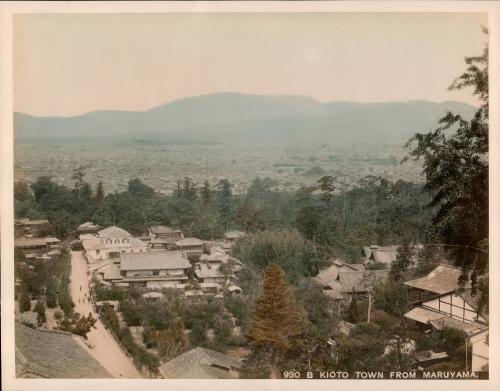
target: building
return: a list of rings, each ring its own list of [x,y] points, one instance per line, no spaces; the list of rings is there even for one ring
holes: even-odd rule
[[[364,247],[362,251],[362,255],[365,259],[365,263],[382,263],[386,265],[386,268],[390,268],[391,264],[397,259],[398,246],[385,246],[371,245],[368,247]]]
[[[61,253],[58,249],[60,242],[60,240],[54,237],[34,238],[23,238],[16,238],[14,242],[15,248],[22,249],[26,258],[29,259],[42,259],[46,260],[50,259],[53,255],[57,255]]]
[[[459,268],[452,266],[443,264],[438,266],[426,276],[405,282],[404,284],[408,289],[408,295],[410,303],[420,302],[425,299],[435,297],[453,292],[459,288],[459,278],[461,274],[461,270]]]
[[[121,286],[138,286],[156,289],[160,289],[166,287],[175,288],[180,284],[185,284],[188,280],[187,271],[191,268],[191,264],[183,255],[180,251],[166,251],[164,252],[121,253],[119,259],[119,264],[115,265],[111,262],[96,271],[97,275],[103,280]]]
[[[169,227],[162,225],[151,226],[148,230],[149,236],[153,239],[161,239],[168,240],[172,243],[174,243],[179,240],[180,240],[184,237],[180,229],[173,229]]]
[[[228,250],[230,250],[236,241],[246,235],[245,234],[245,233],[241,231],[229,231],[224,234],[224,240],[222,244],[223,249]]]
[[[353,264],[347,263],[339,259],[333,261],[332,265],[320,271],[314,278],[318,283],[325,287],[337,279],[340,272],[359,271],[364,272],[366,267],[362,264]]]
[[[195,238],[185,238],[178,240],[175,244],[179,249],[186,257],[191,256],[201,256],[203,253],[203,246],[204,242],[202,240]]]
[[[34,237],[38,236],[41,231],[49,228],[49,221],[45,219],[39,220],[31,220],[27,218],[23,219],[19,219],[15,220],[14,224],[15,232],[15,237],[19,237],[26,236]]]
[[[197,347],[186,352],[163,364],[160,368],[160,372],[166,379],[234,379],[238,378],[242,365],[240,361],[216,351],[199,347]]]
[[[200,262],[205,263],[213,267],[218,267],[224,264],[230,265],[233,272],[237,273],[241,271],[243,267],[242,262],[238,259],[231,256],[224,251],[222,247],[215,246],[210,249],[210,254],[202,254],[200,257]]]
[[[235,285],[234,285],[237,279],[234,273],[226,274],[223,273],[219,270],[220,266],[214,266],[204,262],[196,263],[194,270],[198,284],[202,291],[213,291],[214,293],[220,290],[225,286],[231,288],[230,292],[237,292],[241,293],[241,288]]]
[[[116,226],[112,226],[98,232],[97,235],[87,234],[82,234],[80,237],[87,258],[91,263],[97,260],[110,259],[108,258],[118,259],[121,253],[141,253],[147,251],[147,244],[136,238],[135,238],[125,230]]]
[[[316,276],[316,280],[323,286],[323,293],[335,301],[349,301],[353,293],[359,295],[366,295],[372,292],[374,288],[377,284],[385,282],[389,276],[390,270],[348,270],[354,264],[344,264],[340,267],[334,264],[331,268],[325,269],[320,277]]]
[[[444,328],[452,328],[463,332],[467,337],[466,343],[471,347],[471,370],[479,370],[483,367],[488,365],[488,338],[489,334],[488,315],[480,304],[478,295],[473,296],[470,288],[460,289],[459,278],[462,270],[448,265],[440,265],[427,275],[404,283],[409,289],[410,302],[413,308],[403,316],[417,323],[424,330],[440,330]]]
[[[96,234],[103,228],[98,225],[94,224],[91,222],[86,222],[78,226],[77,231],[79,235],[86,234]]]
[[[15,363],[16,377],[25,378],[62,378],[66,379],[85,378],[108,378],[112,377],[99,362],[97,362],[87,350],[82,338],[73,334],[60,331],[35,329],[16,323],[15,328]]]

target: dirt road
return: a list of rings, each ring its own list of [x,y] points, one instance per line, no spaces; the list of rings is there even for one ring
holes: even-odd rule
[[[88,341],[93,348],[89,350],[96,360],[113,376],[119,378],[143,378],[129,358],[121,349],[111,334],[105,328],[99,319],[98,319],[95,325],[96,327],[87,334]],[[71,295],[75,305],[75,311],[86,316],[91,312],[93,317],[97,318],[89,300],[89,278],[87,274],[87,264],[81,252],[73,251],[71,254]]]

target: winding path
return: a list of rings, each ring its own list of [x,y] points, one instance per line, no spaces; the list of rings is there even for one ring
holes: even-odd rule
[[[87,350],[113,377],[120,378],[141,378],[143,377],[135,367],[132,361],[122,350],[114,338],[107,330],[98,318],[95,327],[87,335],[88,341],[92,348]],[[89,278],[87,272],[87,264],[85,259],[81,252],[75,251],[71,251],[71,294],[75,307],[75,311],[86,316],[91,313],[93,317],[97,318],[89,299]]]

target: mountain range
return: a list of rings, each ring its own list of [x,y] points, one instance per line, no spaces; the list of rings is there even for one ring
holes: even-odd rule
[[[267,96],[232,93],[217,93],[178,99],[143,112],[135,111],[102,110],[71,117],[38,117],[18,112],[14,113],[15,138],[19,141],[67,141],[97,140],[122,142],[145,139],[149,142],[205,142],[228,143],[273,141],[280,142],[305,142],[354,143],[358,142],[381,143],[403,143],[416,132],[426,132],[437,127],[439,119],[449,111],[460,114],[466,118],[471,118],[476,108],[464,103],[453,101],[438,102],[420,101],[369,103],[359,103],[339,101],[322,103],[310,97],[290,95],[280,96]]]

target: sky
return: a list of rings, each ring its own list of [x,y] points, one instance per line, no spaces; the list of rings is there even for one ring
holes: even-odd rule
[[[447,91],[449,84],[465,70],[464,56],[480,55],[487,39],[481,28],[488,25],[487,14],[471,13],[238,13],[165,13],[159,14],[22,14],[14,15],[14,111],[43,116],[72,116],[96,110],[110,109],[143,111],[179,98],[226,91],[264,95],[306,95],[323,102],[332,101],[378,102],[414,100],[457,100],[476,105],[477,101],[469,90]]]

